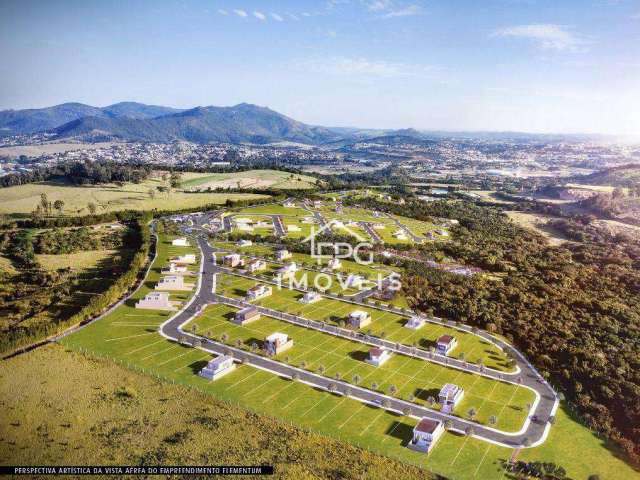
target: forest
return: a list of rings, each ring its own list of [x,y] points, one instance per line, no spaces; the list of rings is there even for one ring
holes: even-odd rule
[[[403,282],[404,291],[417,308],[501,334],[513,341],[564,396],[575,413],[589,427],[617,443],[626,453],[629,460],[637,466],[640,459],[640,329],[640,248],[637,240],[595,234],[584,224],[574,221],[566,224],[582,242],[552,247],[540,236],[517,226],[497,208],[482,207],[466,202],[409,202],[405,205],[382,203],[370,198],[357,201],[361,205],[427,221],[434,217],[457,218],[461,225],[453,228],[454,242],[429,243],[419,247],[425,258],[441,255],[500,274],[501,280],[489,279],[485,276],[463,277],[432,269],[420,262],[408,262],[409,275]]]

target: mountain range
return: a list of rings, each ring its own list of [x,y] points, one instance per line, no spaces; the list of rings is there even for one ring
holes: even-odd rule
[[[169,142],[177,139],[199,143],[218,142],[240,143],[244,142],[260,144],[285,141],[309,144],[320,144],[351,136],[347,129],[332,129],[304,124],[265,107],[245,103],[230,107],[198,107],[186,110],[129,102],[124,102],[100,108],[78,103],[68,103],[41,109],[13,110],[0,111],[0,136],[42,133],[53,134],[56,139],[74,139],[88,141],[115,139],[130,141]]]

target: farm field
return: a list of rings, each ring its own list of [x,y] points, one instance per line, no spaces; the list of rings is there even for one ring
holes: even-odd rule
[[[275,189],[308,189],[315,188],[317,178],[306,175],[293,174],[288,172],[273,170],[249,170],[249,171],[229,173],[196,173],[190,172],[183,175],[181,187],[185,189],[192,189],[201,190],[209,188],[214,189],[218,188]]]
[[[472,438],[447,432],[440,440],[429,456],[409,450],[404,446],[416,421],[336,395],[314,389],[245,365],[217,381],[211,383],[196,374],[211,357],[208,353],[169,341],[157,333],[158,326],[168,318],[168,314],[155,311],[135,311],[128,302],[112,313],[61,341],[66,347],[113,360],[169,382],[186,385],[232,404],[239,404],[252,411],[289,421],[306,429],[323,434],[456,479],[492,479],[505,478],[500,463],[509,458],[512,451]],[[605,478],[615,478],[618,472],[630,473],[625,478],[638,478],[631,469],[613,457],[588,430],[560,413],[554,429],[559,427],[558,441],[574,441],[581,445],[581,451],[567,449],[568,455],[557,455],[558,445],[548,445],[526,450],[527,458],[538,460],[554,459],[567,469],[569,475],[576,476],[597,473]],[[304,332],[315,335],[303,341],[322,349],[323,341],[332,341],[320,332]],[[167,260],[166,242],[162,242],[160,251],[152,272],[156,272]],[[584,465],[584,453],[590,454],[589,468]],[[153,281],[151,276],[144,289]],[[424,368],[431,372],[431,364]]]
[[[263,339],[275,332],[286,333],[295,342],[293,347],[277,357],[280,361],[313,371],[324,369],[323,375],[335,378],[406,399],[413,395],[417,404],[428,406],[427,401],[430,396],[435,398],[444,383],[453,383],[465,389],[465,396],[453,413],[464,418],[471,407],[478,411],[474,421],[486,425],[490,416],[497,415],[496,429],[513,432],[518,431],[526,418],[527,404],[534,401],[534,393],[520,386],[490,380],[480,376],[444,367],[410,357],[395,355],[380,367],[371,366],[364,361],[367,357],[368,346],[264,316],[247,326],[238,326],[230,322],[236,309],[222,305],[215,305],[206,309],[203,314],[186,326],[195,325],[198,334],[217,339],[225,334],[228,345],[237,345],[238,340],[248,349],[254,341],[260,349]],[[356,376],[361,379],[358,383],[352,379]]]
[[[363,477],[381,480],[399,474],[403,479],[416,480],[425,478],[422,470],[315,433],[305,432],[287,422],[262,415],[256,415],[236,405],[232,405],[190,386],[170,383],[122,366],[111,361],[80,354],[58,345],[49,345],[6,361],[0,373],[0,423],[3,427],[0,443],[0,464],[77,465],[161,463],[175,465],[186,464],[275,465],[277,479],[293,480],[331,476],[336,471],[352,471]]]
[[[187,193],[176,191],[169,194],[156,192],[153,199],[149,194],[150,189],[155,191],[156,187],[166,185],[163,181],[157,178],[150,178],[139,184],[127,184],[121,187],[113,184],[77,186],[70,184],[51,182],[42,182],[4,188],[0,189],[0,213],[21,213],[26,214],[32,212],[39,203],[41,194],[45,193],[50,201],[62,200],[65,204],[64,214],[71,215],[89,215],[88,203],[94,203],[97,207],[96,213],[112,212],[129,209],[138,210],[175,210],[199,207],[210,204],[222,204],[228,200],[246,200],[258,198],[267,198],[266,196],[246,194]]]
[[[36,258],[45,270],[54,271],[59,269],[70,268],[74,270],[84,270],[99,267],[104,268],[111,264],[111,258],[119,252],[116,250],[92,250],[90,251],[85,251],[69,254],[37,254]]]
[[[374,321],[363,330],[377,336],[408,345],[415,344],[425,350],[434,345],[438,337],[444,334],[454,335],[458,341],[458,345],[451,355],[456,358],[462,351],[469,363],[476,363],[479,359],[483,360],[485,366],[508,372],[505,355],[495,347],[475,335],[440,325],[428,323],[419,330],[408,329],[403,326],[407,318],[394,313],[332,299],[324,298],[312,304],[306,305],[297,301],[303,293],[286,289],[279,290],[274,287],[272,295],[254,303],[265,307],[302,316],[309,319],[335,324],[345,320],[351,312],[357,309],[368,312]],[[244,297],[247,289],[260,282],[249,279],[225,274],[219,275],[217,292],[221,295],[236,298]]]

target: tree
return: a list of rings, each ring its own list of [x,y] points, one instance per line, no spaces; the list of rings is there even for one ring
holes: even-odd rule
[[[49,203],[47,194],[43,192],[40,196],[40,205],[42,210],[45,214],[49,213],[50,207],[50,203]]]
[[[496,425],[498,420],[496,415],[491,415],[488,420],[488,422],[491,426],[495,426]]]
[[[63,200],[59,199],[55,201],[54,201],[53,205],[54,207],[58,212],[58,214],[62,214],[62,212],[64,208],[65,203]]]
[[[155,198],[156,192],[157,191],[152,188],[149,188],[147,193],[148,193],[149,198],[153,200]]]
[[[97,208],[96,204],[92,202],[89,202],[87,206],[88,209],[91,215],[95,215]]]
[[[354,384],[357,385],[361,382],[361,378],[360,375],[356,374],[354,374],[352,378]]]
[[[472,407],[467,411],[467,415],[470,420],[473,420],[477,414],[477,410],[476,409]]]
[[[377,383],[375,382],[374,381],[371,385],[371,389],[375,391],[376,389],[377,391],[379,387]]]
[[[392,384],[389,388],[389,393],[392,397],[393,396],[397,393],[397,388],[396,386]]]

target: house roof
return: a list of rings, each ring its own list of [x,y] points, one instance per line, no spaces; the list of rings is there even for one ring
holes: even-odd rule
[[[438,338],[437,343],[447,344],[451,343],[454,339],[454,337],[450,335],[443,335]]]
[[[250,315],[254,315],[259,313],[257,309],[254,307],[245,307],[237,312],[237,315],[243,315],[245,316]]]
[[[441,425],[441,422],[437,420],[424,417],[421,420],[414,429],[414,431],[418,431],[426,433],[434,433],[437,428]]]
[[[460,387],[454,384],[448,383],[441,388],[441,389],[439,393],[440,396],[444,396],[448,399],[453,399],[457,393],[460,389]]]
[[[369,356],[372,357],[378,357],[382,355],[385,350],[381,348],[375,347],[374,347],[369,350]]]

